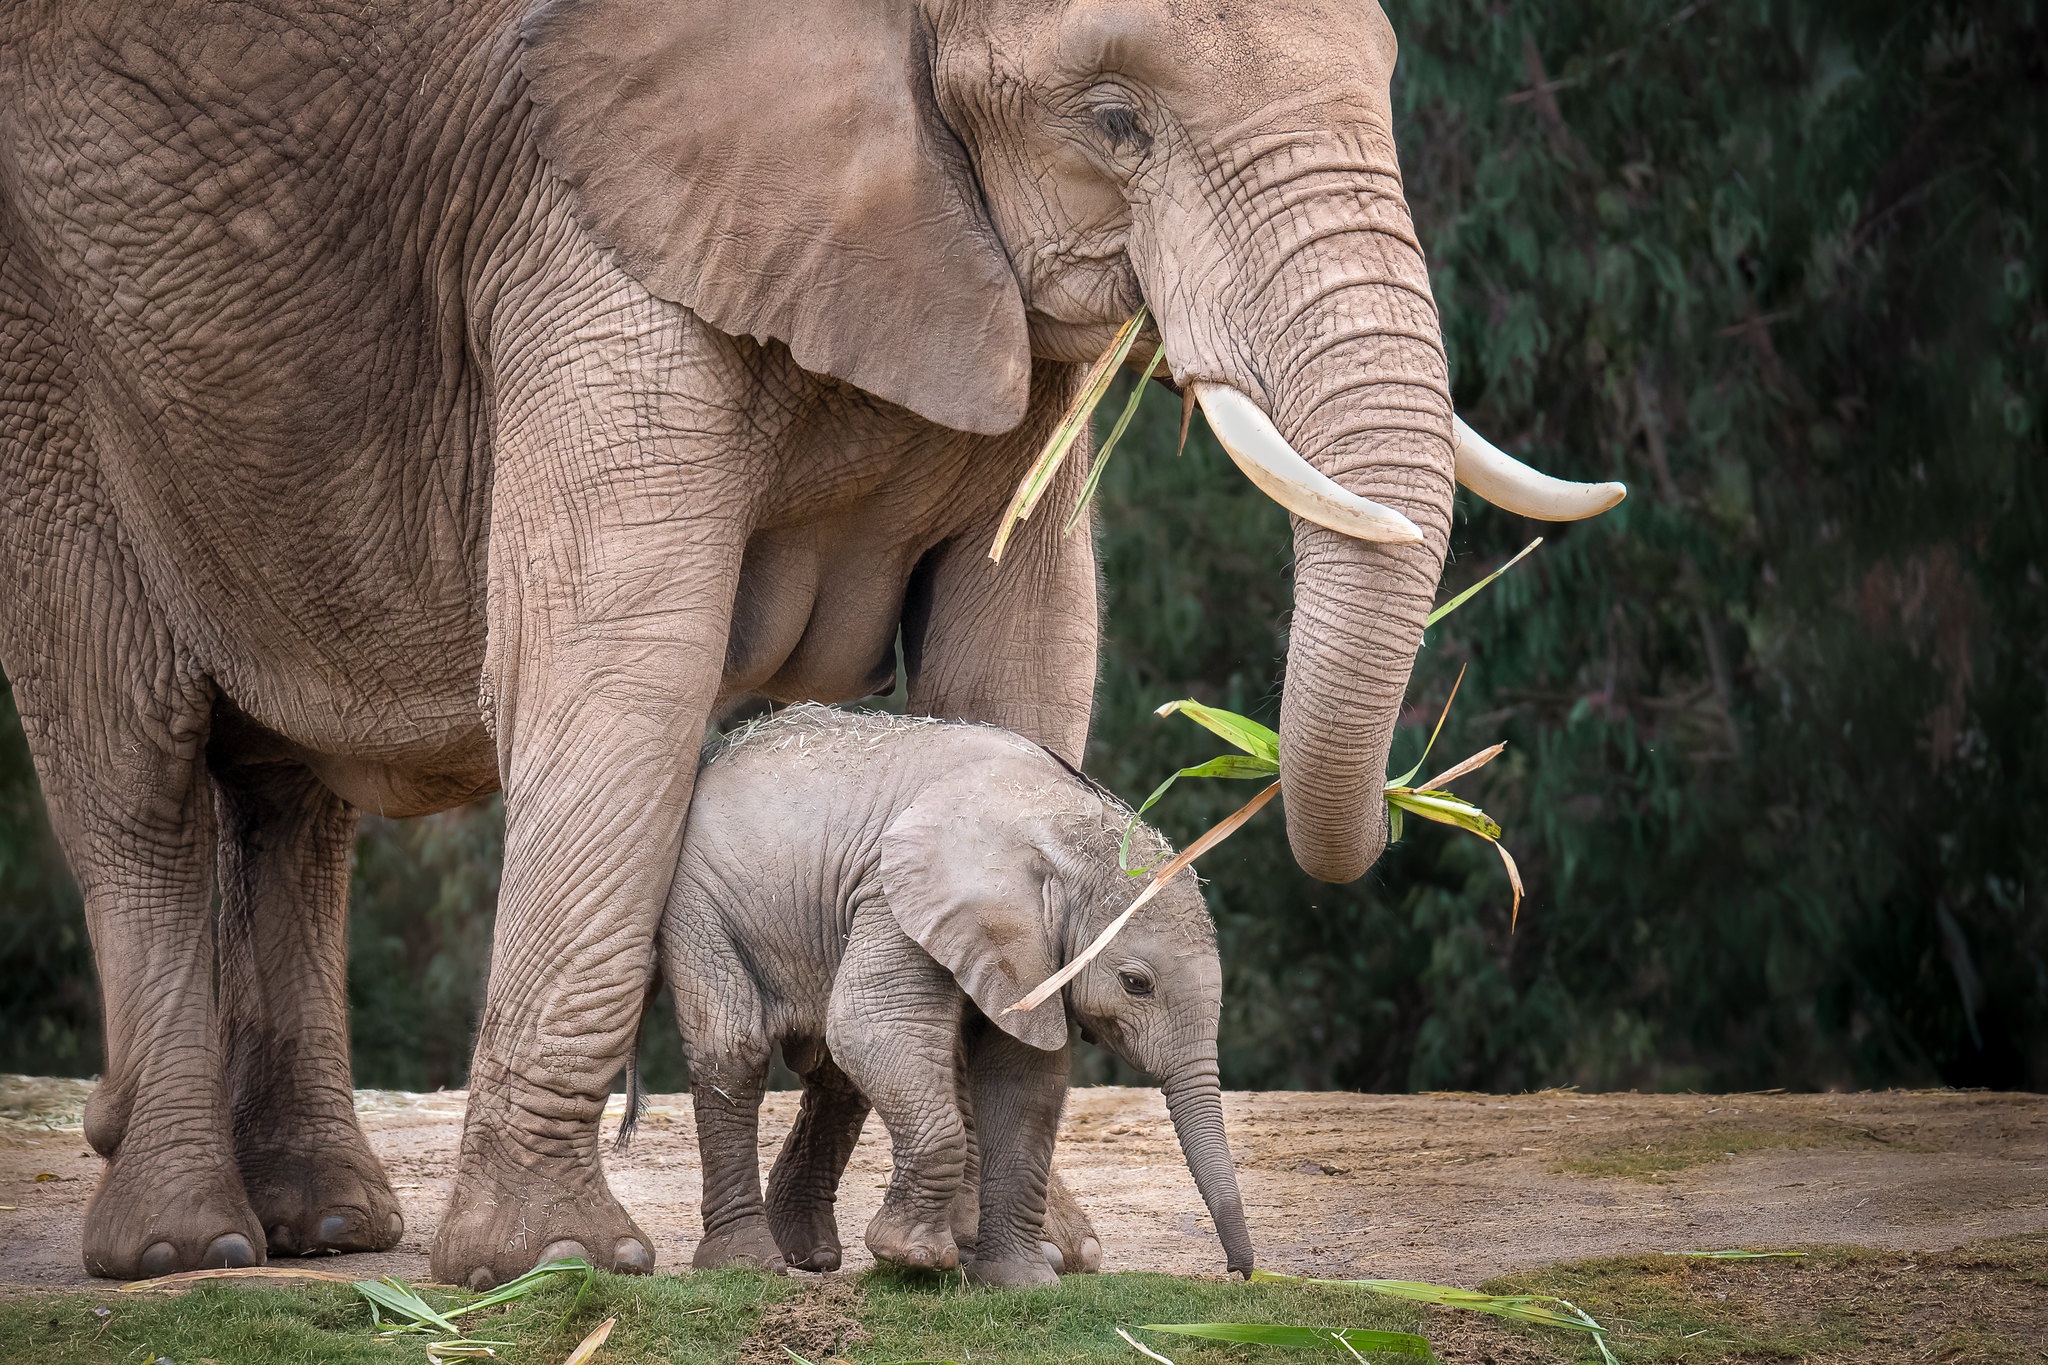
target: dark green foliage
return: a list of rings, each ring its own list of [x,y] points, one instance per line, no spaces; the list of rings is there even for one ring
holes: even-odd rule
[[[1389,3],[1403,52],[1395,99],[1408,185],[1445,322],[1460,409],[1481,429],[1554,473],[1629,481],[1632,499],[1600,521],[1555,530],[1535,559],[1431,633],[1412,688],[1416,722],[1433,715],[1459,662],[1472,666],[1440,753],[1448,761],[1500,738],[1512,748],[1467,788],[1502,824],[1531,886],[1518,935],[1507,935],[1508,893],[1489,849],[1421,826],[1358,886],[1320,887],[1291,869],[1280,822],[1263,817],[1207,861],[1233,983],[1223,1039],[1229,1084],[1414,1087],[2048,1084],[2048,945],[2037,829],[2045,793],[2042,401],[2048,329],[2040,272],[2043,38],[2032,6],[1573,3]],[[1152,705],[1187,694],[1274,719],[1284,642],[1286,530],[1203,441],[1173,461],[1173,405],[1160,395],[1106,479],[1101,536],[1111,598],[1094,767],[1129,795],[1216,747],[1190,725],[1150,720]],[[1446,595],[1543,530],[1462,497]],[[1203,783],[1178,790],[1157,814],[1185,840],[1251,790]]]
[[[2048,600],[2042,446],[2048,350],[2040,138],[2048,117],[2040,7],[1680,0],[1388,0],[1403,54],[1394,97],[1409,191],[1433,271],[1462,412],[1496,441],[1560,475],[1628,480],[1632,498],[1607,518],[1553,531],[1544,550],[1432,633],[1415,675],[1405,767],[1460,662],[1472,667],[1438,754],[1451,759],[1503,738],[1509,753],[1463,788],[1501,821],[1531,888],[1516,935],[1498,862],[1479,842],[1421,824],[1359,885],[1322,887],[1294,870],[1275,810],[1206,860],[1231,979],[1223,1058],[1230,1085],[1436,1087],[1967,1084],[2048,1086],[2048,875],[2035,834],[2048,811]],[[1099,532],[1109,603],[1092,768],[1129,798],[1216,748],[1194,725],[1150,716],[1159,701],[1189,695],[1274,721],[1284,652],[1290,540],[1284,515],[1249,488],[1202,433],[1173,459],[1174,404],[1151,397],[1103,479]],[[360,1080],[409,1086],[459,1082],[480,990],[500,833],[494,811],[369,829],[357,867],[353,994]],[[17,733],[0,723],[0,1066],[86,1072],[97,1064],[96,1014],[77,903],[42,831]],[[1462,497],[1446,596],[1543,530]],[[1253,793],[1250,784],[1182,783],[1154,814],[1184,841]],[[660,1089],[676,1076],[672,1051],[649,1066]],[[674,1030],[657,1015],[646,1036],[670,1049]]]
[[[5,678],[0,678],[0,1071],[69,1075],[93,1074],[99,1068],[100,1046],[97,984],[78,893],[61,859],[42,807],[27,747]]]

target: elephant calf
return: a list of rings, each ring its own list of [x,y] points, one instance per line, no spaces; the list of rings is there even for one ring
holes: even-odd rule
[[[701,770],[659,942],[660,971],[671,986],[690,1068],[703,1172],[703,1236],[694,1264],[836,1269],[841,1247],[833,1211],[836,1186],[871,1104],[893,1141],[894,1174],[865,1240],[877,1258],[925,1268],[966,1264],[970,1278],[997,1285],[1052,1282],[1055,1255],[1040,1245],[1051,1157],[1069,1072],[1069,1015],[1087,1037],[1160,1079],[1183,1149],[1233,1270],[1248,1274],[1254,1260],[1223,1126],[1215,1055],[1222,979],[1213,929],[1192,876],[1177,877],[1058,998],[1028,1012],[1003,1012],[1085,946],[1134,898],[1139,885],[1118,869],[1117,844],[1130,815],[1038,746],[995,728],[801,707],[752,727],[718,747]],[[800,1112],[762,1196],[758,1163],[758,1103],[775,1043],[806,1080]],[[1155,863],[1170,852],[1154,832],[1140,828],[1133,851]]]

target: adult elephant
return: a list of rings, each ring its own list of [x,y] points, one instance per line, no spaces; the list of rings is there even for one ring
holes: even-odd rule
[[[1178,0],[282,0],[264,5],[15,0],[0,18],[0,518],[17,589],[0,602],[0,647],[58,829],[83,889],[106,1001],[107,1062],[86,1135],[111,1160],[86,1221],[87,1267],[115,1277],[250,1260],[272,1251],[388,1246],[402,1225],[349,1107],[343,980],[346,859],[355,810],[419,815],[504,785],[509,823],[496,944],[455,1188],[432,1251],[439,1279],[486,1284],[571,1246],[619,1269],[650,1267],[651,1245],[610,1195],[596,1158],[599,1111],[631,1038],[706,718],[725,696],[849,699],[886,683],[900,626],[916,708],[1009,725],[1077,761],[1087,733],[1097,627],[1090,546],[1041,517],[998,567],[984,554],[1008,490],[1114,324],[1149,302],[1178,382],[1195,386],[1240,462],[1297,513],[1297,603],[1282,727],[1290,838],[1310,873],[1354,878],[1384,843],[1376,786],[1445,545],[1455,443],[1444,356],[1388,126],[1394,37],[1370,0],[1191,6]],[[1471,445],[1473,477],[1525,512],[1583,513],[1604,495],[1557,486]]]

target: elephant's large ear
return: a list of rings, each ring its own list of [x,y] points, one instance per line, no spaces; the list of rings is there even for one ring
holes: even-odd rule
[[[953,975],[976,1004],[998,1027],[1030,1046],[1050,1051],[1065,1045],[1068,1035],[1063,1003],[1054,998],[1027,1012],[1003,1012],[1057,969],[1058,909],[1048,902],[1049,863],[1014,825],[992,825],[960,791],[942,783],[893,820],[882,838],[881,877],[890,908],[900,927]]]
[[[782,340],[804,368],[832,375],[958,430],[992,434],[1011,429],[1026,410],[1030,363],[1021,290],[986,215],[964,150],[936,114],[922,30],[910,0],[540,0],[522,26],[523,56],[543,153],[568,184],[583,225],[656,295],[689,307],[724,332]]]

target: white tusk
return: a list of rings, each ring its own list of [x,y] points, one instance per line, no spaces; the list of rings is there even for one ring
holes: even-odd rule
[[[1225,384],[1197,381],[1190,386],[1219,442],[1249,480],[1283,507],[1306,520],[1357,539],[1384,544],[1413,544],[1423,541],[1423,533],[1402,513],[1346,490],[1313,467],[1283,438],[1266,414],[1245,394]]]
[[[1565,481],[1541,473],[1493,446],[1463,422],[1453,417],[1456,480],[1484,500],[1525,518],[1554,522],[1573,521],[1601,514],[1623,500],[1628,490],[1619,481],[1590,484]]]

